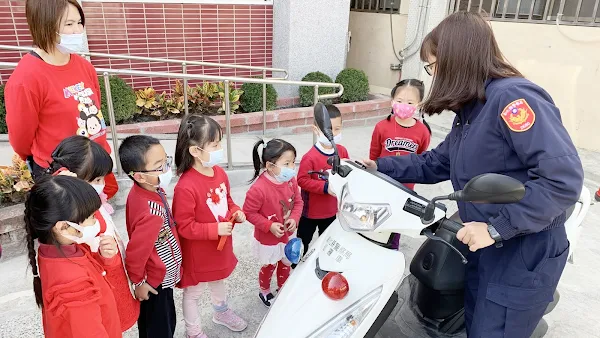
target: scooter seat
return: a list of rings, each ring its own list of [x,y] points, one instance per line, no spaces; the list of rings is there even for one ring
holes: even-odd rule
[[[572,205],[571,207],[566,210],[566,220],[568,220],[573,213],[575,209],[576,205],[577,204]]]

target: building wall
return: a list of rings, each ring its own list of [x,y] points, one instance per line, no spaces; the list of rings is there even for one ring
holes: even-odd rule
[[[400,71],[390,69],[390,64],[397,64],[401,62],[394,56],[391,37],[392,31],[390,24],[390,14],[350,11],[349,29],[351,36],[350,49],[347,60],[347,67],[360,69],[366,72],[372,92],[389,95],[390,91],[399,80],[401,75]],[[407,23],[408,18],[407,14],[392,14],[392,22],[394,38],[394,44],[397,53],[404,48]]]
[[[289,70],[289,80],[300,80],[307,74],[311,72],[320,71],[330,76],[333,81],[346,64],[348,22],[349,18],[350,0],[276,0],[273,5],[275,14],[274,45],[274,67]],[[298,86],[275,86],[280,97],[289,97],[298,96]]]
[[[185,3],[177,3],[169,1],[145,3],[145,2],[84,1],[83,6],[86,17],[86,27],[90,52],[121,54],[160,58],[182,59],[220,63],[233,63],[247,65],[272,67],[272,46],[273,16],[272,5],[225,4]],[[32,44],[25,17],[24,8],[25,1],[0,0],[0,44],[28,46]],[[96,67],[165,72],[181,72],[181,66],[162,63],[153,63],[123,60],[92,58],[92,62]],[[240,70],[195,66],[188,66],[188,73],[201,73],[209,75],[236,76],[246,77],[262,73]],[[162,78],[136,78],[126,78],[136,88],[151,86],[159,90],[169,90],[174,84],[174,80]],[[0,51],[0,58],[6,62],[18,62],[21,55],[17,52]],[[1,70],[0,81],[5,82],[12,70]]]
[[[561,111],[563,121],[577,147],[600,152],[600,137],[597,130],[600,123],[598,85],[600,81],[600,27],[561,26],[560,30],[554,25],[501,22],[492,22],[493,29],[502,51],[508,60],[530,79],[548,91]]]

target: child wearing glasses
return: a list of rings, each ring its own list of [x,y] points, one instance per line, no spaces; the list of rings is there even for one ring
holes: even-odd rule
[[[126,202],[126,224],[130,240],[126,250],[126,268],[135,289],[135,295],[141,302],[138,324],[140,337],[172,338],[175,332],[176,318],[173,294],[173,288],[181,279],[182,256],[173,218],[167,201],[165,190],[172,179],[171,158],[167,156],[163,147],[157,139],[143,135],[135,135],[125,139],[119,148],[121,165],[124,171],[134,182]]]

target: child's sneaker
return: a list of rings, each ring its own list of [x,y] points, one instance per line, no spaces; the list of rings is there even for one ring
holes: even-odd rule
[[[259,299],[261,300],[265,307],[269,308],[272,305],[271,300],[275,298],[275,297],[272,292],[265,295],[261,292],[259,292]]]
[[[247,327],[247,322],[241,318],[235,313],[230,309],[226,310],[228,311],[222,312],[215,312],[213,316],[213,322],[217,324],[222,325],[230,329],[231,331],[238,332],[245,330]]]
[[[188,338],[208,338],[208,337],[205,333],[201,333],[199,334],[194,336],[188,335],[185,336]]]

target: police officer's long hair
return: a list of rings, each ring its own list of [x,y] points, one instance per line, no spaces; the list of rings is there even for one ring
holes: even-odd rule
[[[435,73],[431,90],[421,109],[429,115],[438,114],[447,109],[457,112],[467,103],[477,99],[485,102],[485,84],[488,79],[494,79],[514,77],[524,77],[521,73],[506,61],[498,46],[491,27],[480,14],[461,11],[448,16],[424,38],[420,52],[420,59],[428,64],[435,64]],[[435,57],[435,63],[430,63],[429,57]]]
[[[406,79],[402,80],[395,85],[390,94],[393,100],[398,90],[398,89],[406,87],[413,87],[417,89],[419,93],[419,101],[422,102],[424,98],[425,90],[424,84],[421,80],[410,78],[412,79]],[[423,112],[421,112],[421,118],[423,123],[427,128],[431,135],[431,129],[429,125],[425,120]],[[393,115],[393,111],[387,116],[386,120],[390,121]]]

